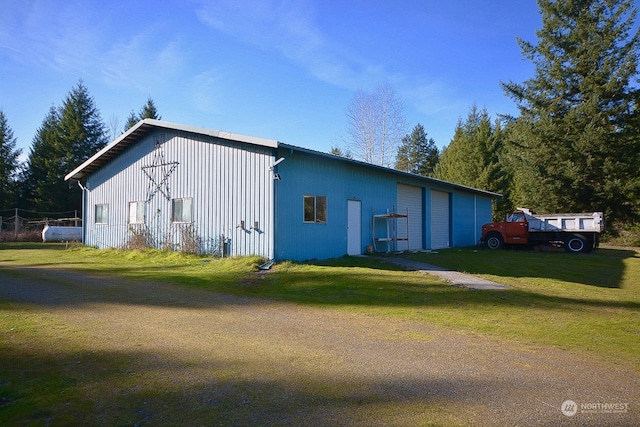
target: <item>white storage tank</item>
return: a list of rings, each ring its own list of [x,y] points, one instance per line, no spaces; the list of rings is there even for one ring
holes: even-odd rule
[[[82,227],[60,226],[52,226],[46,225],[42,232],[42,236],[43,242],[61,242],[82,241]]]

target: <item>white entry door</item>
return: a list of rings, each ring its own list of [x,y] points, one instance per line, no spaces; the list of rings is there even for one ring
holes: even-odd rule
[[[348,200],[348,219],[347,242],[347,251],[348,255],[362,255],[361,234],[361,202],[356,200]]]

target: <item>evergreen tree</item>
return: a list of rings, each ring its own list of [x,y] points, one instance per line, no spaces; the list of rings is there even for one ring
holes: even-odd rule
[[[612,218],[627,219],[639,216],[640,182],[640,139],[638,135],[638,103],[640,92],[635,82],[638,76],[638,58],[640,43],[640,29],[632,33],[637,11],[632,0],[538,0],[543,20],[542,28],[537,31],[538,45],[518,40],[524,55],[535,64],[535,76],[521,84],[511,82],[502,84],[504,91],[517,102],[520,112],[510,131],[510,158],[518,164],[514,181],[514,199],[540,211],[603,211]]]
[[[59,212],[77,210],[81,209],[81,193],[77,186],[64,181],[63,177],[106,145],[106,129],[92,98],[81,80],[67,96],[60,108],[52,107],[38,130],[34,139],[28,162],[34,209],[46,212]]]
[[[132,127],[139,121],[148,118],[152,119],[161,120],[162,117],[158,114],[157,108],[154,102],[150,96],[144,106],[140,110],[140,112],[136,115],[134,111],[131,112],[125,124],[125,132]]]
[[[19,157],[22,151],[16,148],[17,142],[3,110],[0,108],[0,209],[5,209],[15,207],[18,200],[17,192],[18,192],[17,182],[19,169]]]
[[[344,151],[338,146],[335,146],[331,148],[330,154],[340,157],[343,157],[348,159],[352,159],[352,156],[348,150]]]
[[[403,171],[425,176],[433,176],[435,168],[439,159],[439,151],[433,139],[427,137],[427,133],[421,124],[417,124],[410,135],[405,135],[402,139],[396,158],[395,168]]]
[[[28,157],[23,186],[23,192],[29,203],[29,208],[35,209],[45,212],[59,211],[50,196],[58,193],[62,181],[61,177],[66,173],[61,163],[60,125],[59,112],[57,108],[52,106],[35,134]],[[57,195],[58,198],[63,196]]]
[[[509,168],[505,166],[503,149],[504,133],[498,121],[493,126],[490,117],[486,109],[480,110],[474,105],[471,109],[465,121],[459,120],[452,141],[442,152],[434,174],[436,178],[459,184],[502,194],[506,197],[496,202],[494,213],[495,218],[501,218],[506,211],[511,210],[509,195],[510,176]]]
[[[124,129],[124,133],[125,132],[131,128],[139,121],[138,117],[132,109],[125,123]]]
[[[145,105],[141,109],[139,115],[140,120],[147,118],[159,120],[162,118],[158,113],[157,108],[153,100],[149,97]]]

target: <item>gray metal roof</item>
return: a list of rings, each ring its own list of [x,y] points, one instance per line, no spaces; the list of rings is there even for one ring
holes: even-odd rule
[[[330,154],[283,143],[273,140],[254,137],[222,131],[184,125],[170,122],[151,119],[145,119],[140,121],[130,129],[98,152],[71,172],[65,176],[65,180],[73,179],[78,180],[82,179],[110,161],[153,129],[162,128],[198,134],[272,148],[282,148],[302,152],[313,155],[346,162],[384,171],[398,175],[455,188],[492,197],[503,197],[500,194],[423,176],[397,170],[360,161],[337,156]]]
[[[112,142],[106,146],[71,172],[65,176],[65,180],[75,179],[77,180],[82,179],[98,169],[154,129],[162,128],[192,133],[241,142],[273,148],[278,148],[278,141],[236,134],[228,132],[190,126],[153,119],[143,119]]]

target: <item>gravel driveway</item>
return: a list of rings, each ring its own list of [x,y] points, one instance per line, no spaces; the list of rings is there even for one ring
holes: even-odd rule
[[[120,397],[136,403],[131,418],[138,425],[180,424],[178,416],[197,424],[209,424],[198,413],[225,413],[222,425],[423,425],[427,419],[442,425],[640,425],[640,375],[636,370],[582,354],[545,347],[522,345],[459,332],[419,322],[393,320],[371,314],[222,295],[164,284],[104,278],[69,271],[30,269],[10,270],[0,265],[0,300],[19,302],[43,311],[88,337],[93,351],[125,356],[132,372],[153,378],[170,392],[170,397],[139,400],[135,387],[118,390]],[[103,403],[96,420],[108,424],[113,404]]]

